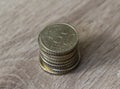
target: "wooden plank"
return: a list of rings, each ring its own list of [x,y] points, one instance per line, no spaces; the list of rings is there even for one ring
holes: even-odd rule
[[[18,0],[1,0],[0,3],[0,89],[120,89],[120,1],[118,0],[58,0]],[[38,35],[41,30],[47,25],[51,23],[55,23],[56,22],[66,22],[70,24],[75,26],[79,33],[80,43],[80,49],[82,57],[81,63],[77,69],[65,75],[59,76],[51,75],[45,72],[40,68],[39,63],[39,49],[37,41]]]

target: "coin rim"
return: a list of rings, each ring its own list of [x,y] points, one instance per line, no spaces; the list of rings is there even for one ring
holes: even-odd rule
[[[67,63],[58,64],[57,63],[55,64],[55,63],[51,63],[47,61],[45,58],[41,56],[41,60],[46,64],[49,66],[53,68],[66,68],[67,67],[73,66],[77,62],[77,58],[80,58],[78,57],[79,54],[78,53],[72,57],[71,59],[69,59],[70,61]],[[58,63],[59,63],[59,62]]]
[[[52,61],[60,62],[65,61],[69,59],[73,56],[78,52],[77,47],[74,51],[67,55],[61,56],[56,56],[45,53],[41,51],[40,52],[41,55],[48,59],[50,58],[51,62]]]
[[[45,64],[43,64],[41,58],[39,56],[39,58],[41,69],[50,74],[55,75],[60,75],[65,74],[71,71],[76,68],[79,64],[81,59],[81,55],[79,53],[78,58],[75,64],[76,65],[74,65],[71,67],[65,70],[57,70],[59,69],[54,70],[46,66],[46,67],[45,69]]]

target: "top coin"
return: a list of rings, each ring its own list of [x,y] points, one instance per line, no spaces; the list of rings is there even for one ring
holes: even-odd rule
[[[78,38],[77,34],[75,30],[71,25],[63,23],[59,24],[53,24],[46,27],[41,31],[38,39],[39,43],[39,45],[41,45],[46,51],[51,52],[57,54],[67,53],[72,50],[74,49],[78,42]]]

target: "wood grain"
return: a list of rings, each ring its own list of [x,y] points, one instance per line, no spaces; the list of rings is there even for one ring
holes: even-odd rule
[[[120,89],[120,1],[118,0],[0,0],[0,89]],[[57,22],[66,22],[70,24],[75,26],[79,33],[80,43],[80,49],[82,57],[81,63],[77,69],[65,75],[59,76],[51,75],[45,72],[40,68],[39,63],[39,49],[37,41],[39,32],[47,25],[51,23],[55,23]]]

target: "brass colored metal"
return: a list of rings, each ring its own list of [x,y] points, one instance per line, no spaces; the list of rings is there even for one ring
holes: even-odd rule
[[[40,49],[40,65],[42,68],[44,70],[49,73],[54,74],[63,74],[68,72],[75,68],[79,63],[80,59],[80,54],[78,48],[79,43],[78,38],[78,36],[76,30],[70,25],[65,23],[61,23],[59,24],[55,24],[49,25],[41,31],[39,37],[38,36],[38,41]]]

